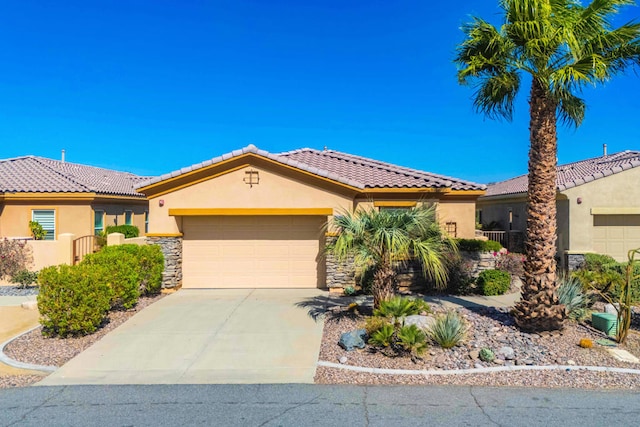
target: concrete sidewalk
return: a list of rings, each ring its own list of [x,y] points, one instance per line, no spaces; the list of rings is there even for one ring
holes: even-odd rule
[[[327,293],[319,290],[289,289],[225,289],[187,290],[183,289],[146,308],[42,381],[37,385],[104,384],[292,383],[313,383],[323,328],[322,319],[314,320],[301,304],[307,302],[321,304]]]

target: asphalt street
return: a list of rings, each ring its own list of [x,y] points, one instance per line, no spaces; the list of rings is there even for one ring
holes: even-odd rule
[[[295,385],[193,385],[79,386],[33,387],[0,390],[0,426],[169,426],[192,425],[223,426],[426,426],[440,425],[457,426],[535,426],[539,425],[580,426],[637,426],[640,418],[640,393],[624,391],[595,391],[556,389],[456,387],[365,386],[329,386],[299,384]]]

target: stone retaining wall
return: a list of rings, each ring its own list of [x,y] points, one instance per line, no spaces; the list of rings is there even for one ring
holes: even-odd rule
[[[160,246],[164,257],[164,263],[165,267],[162,276],[162,288],[179,288],[182,284],[182,237],[147,237],[148,244],[155,244]]]

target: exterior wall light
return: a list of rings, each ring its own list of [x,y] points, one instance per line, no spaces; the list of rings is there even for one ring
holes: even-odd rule
[[[162,207],[164,206],[164,201],[165,200],[161,199],[159,201],[159,206]]]

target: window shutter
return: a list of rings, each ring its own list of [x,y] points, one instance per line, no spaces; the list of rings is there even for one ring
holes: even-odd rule
[[[47,232],[44,239],[47,240],[55,240],[55,210],[32,210],[32,220],[39,223]]]

